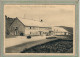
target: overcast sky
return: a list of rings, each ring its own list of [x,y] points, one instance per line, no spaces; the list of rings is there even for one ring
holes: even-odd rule
[[[6,16],[14,18],[16,17],[29,19],[38,20],[42,19],[43,21],[49,24],[51,24],[51,26],[66,26],[73,27],[74,26],[75,18],[75,6],[73,5],[5,5],[4,8],[4,15],[8,15]]]

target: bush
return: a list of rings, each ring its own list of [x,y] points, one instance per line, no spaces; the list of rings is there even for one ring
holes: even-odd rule
[[[32,36],[27,36],[28,39],[32,38],[30,37]]]
[[[20,36],[24,36],[24,33],[20,33]]]

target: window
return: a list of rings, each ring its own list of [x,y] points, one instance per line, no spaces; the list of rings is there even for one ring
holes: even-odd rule
[[[18,27],[15,27],[15,30],[18,30]]]
[[[32,34],[31,31],[30,34]]]
[[[31,30],[31,27],[30,28]]]
[[[18,29],[18,27],[15,28]]]

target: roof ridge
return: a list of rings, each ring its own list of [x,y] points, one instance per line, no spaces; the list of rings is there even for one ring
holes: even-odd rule
[[[47,23],[38,21],[36,21],[29,19],[25,18],[27,19],[22,18],[18,18],[24,25],[35,26],[46,27],[50,27]],[[27,21],[29,22],[26,22]]]

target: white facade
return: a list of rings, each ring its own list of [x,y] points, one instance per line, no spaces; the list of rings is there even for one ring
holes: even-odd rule
[[[49,35],[50,33],[48,32],[52,30],[52,29],[49,25],[43,22],[30,20],[28,19],[19,19],[23,24],[25,27],[25,35]]]
[[[50,32],[48,31],[51,31],[51,28],[44,27],[40,28],[42,27],[37,27],[27,26],[29,27],[25,27],[25,34],[28,35],[45,35]]]

